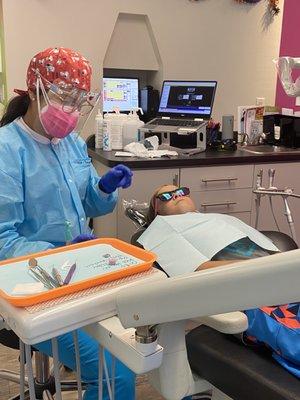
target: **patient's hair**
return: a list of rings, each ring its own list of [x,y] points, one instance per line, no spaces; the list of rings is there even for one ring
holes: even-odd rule
[[[160,187],[156,189],[151,198],[150,203],[148,210],[147,217],[146,215],[147,223],[149,226],[154,219],[155,219],[157,210],[155,210],[155,199],[163,187],[168,186],[170,185],[166,184],[163,184],[165,185],[161,185]]]

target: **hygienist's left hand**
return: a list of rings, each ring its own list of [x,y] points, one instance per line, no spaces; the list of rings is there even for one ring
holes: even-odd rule
[[[71,242],[73,244],[79,243],[87,241],[96,239],[96,236],[91,233],[87,233],[85,234],[81,234],[74,238]]]
[[[120,187],[127,188],[131,185],[133,173],[129,168],[121,164],[114,167],[100,178],[99,185],[100,190],[108,194],[111,193]]]

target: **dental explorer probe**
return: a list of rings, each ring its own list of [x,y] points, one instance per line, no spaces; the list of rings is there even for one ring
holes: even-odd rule
[[[29,274],[33,276],[33,277],[37,282],[41,282],[47,289],[52,289],[53,287],[46,281],[43,278],[40,274],[35,271],[33,267],[29,266]]]
[[[53,287],[48,281],[43,278],[39,272],[35,269],[34,262],[30,259],[28,263],[29,270],[29,274],[32,275],[35,280],[42,283],[47,289],[52,289]]]
[[[32,259],[29,259],[28,263],[31,268],[31,270],[36,269],[39,275],[41,275],[44,280],[51,286],[54,288],[58,287],[60,286],[58,282],[51,277],[44,269],[39,266],[37,260],[34,258],[30,258]]]

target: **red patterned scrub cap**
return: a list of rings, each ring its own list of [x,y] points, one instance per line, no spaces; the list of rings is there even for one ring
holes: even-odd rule
[[[71,85],[81,90],[90,91],[92,70],[89,61],[84,58],[80,53],[67,48],[60,47],[58,48],[49,48],[35,55],[30,62],[27,72],[27,88],[31,90],[36,90],[36,82],[38,73],[41,77],[46,88],[49,86],[48,82],[58,84],[62,84]]]

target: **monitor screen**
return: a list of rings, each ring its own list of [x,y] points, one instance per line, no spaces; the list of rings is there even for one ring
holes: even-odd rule
[[[110,112],[117,108],[121,111],[130,111],[139,107],[138,78],[113,78],[103,77],[103,112]]]
[[[165,81],[163,85],[160,101],[159,109],[159,113],[163,113],[197,115],[200,117],[210,117],[212,110],[217,82],[215,81]]]

